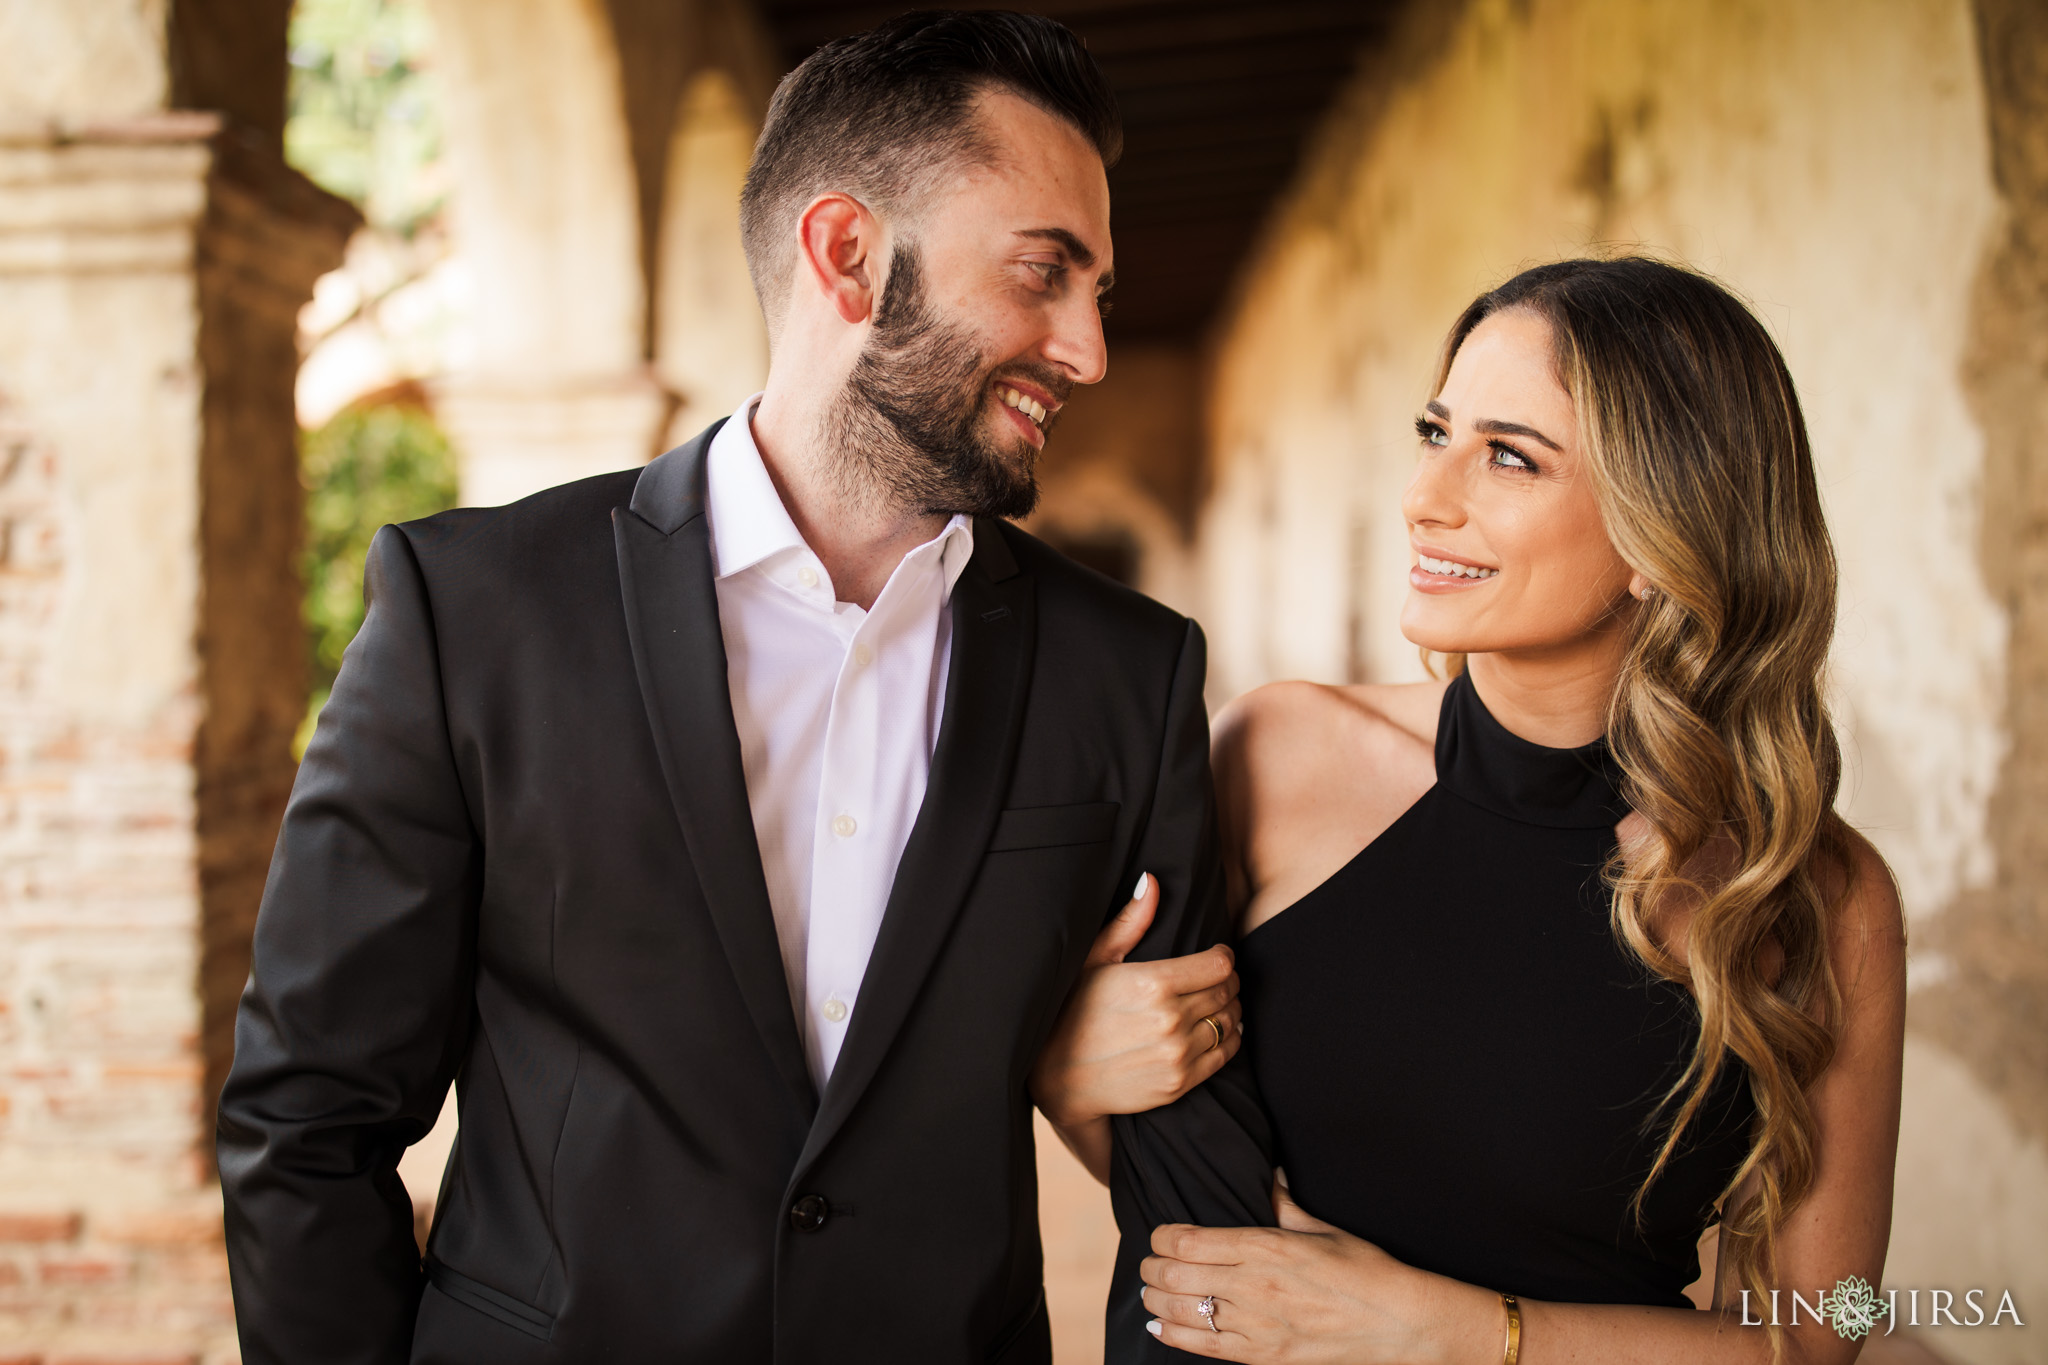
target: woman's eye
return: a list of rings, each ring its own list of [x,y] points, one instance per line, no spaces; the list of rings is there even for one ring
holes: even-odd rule
[[[1533,471],[1536,467],[1528,458],[1515,448],[1498,442],[1490,443],[1490,448],[1493,453],[1490,462],[1494,467],[1527,470]]]
[[[1415,424],[1418,435],[1427,445],[1442,447],[1449,445],[1449,436],[1442,427],[1425,419],[1419,419]]]

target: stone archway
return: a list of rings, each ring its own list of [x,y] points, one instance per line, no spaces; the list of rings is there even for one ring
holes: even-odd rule
[[[657,373],[677,402],[664,444],[675,445],[733,409],[765,381],[768,339],[747,271],[739,233],[737,206],[758,128],[758,117],[748,106],[736,80],[722,68],[701,71],[684,91],[671,142],[661,224],[654,332]]]
[[[562,481],[641,463],[652,450],[666,405],[643,360],[645,289],[640,265],[637,197],[622,103],[619,62],[605,10],[597,0],[432,0],[441,69],[455,236],[470,273],[469,316],[455,373],[438,385],[437,410],[461,452],[463,501],[498,504]]]

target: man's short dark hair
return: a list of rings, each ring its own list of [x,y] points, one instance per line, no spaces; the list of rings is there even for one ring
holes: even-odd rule
[[[741,199],[741,226],[749,270],[773,332],[785,307],[795,218],[817,195],[834,190],[849,193],[880,212],[900,208],[928,185],[935,170],[991,154],[973,119],[974,101],[991,88],[1012,93],[1067,121],[1087,137],[1109,167],[1121,152],[1122,130],[1114,96],[1095,61],[1071,30],[1047,17],[1000,11],[924,11],[902,15],[866,32],[822,46],[779,83],[758,140]]]

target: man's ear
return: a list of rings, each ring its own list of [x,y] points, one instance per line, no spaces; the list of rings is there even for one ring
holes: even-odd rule
[[[880,272],[877,263],[881,227],[867,207],[846,194],[834,192],[820,196],[805,209],[799,219],[799,270],[829,298],[841,318],[850,325],[868,321],[873,315]]]

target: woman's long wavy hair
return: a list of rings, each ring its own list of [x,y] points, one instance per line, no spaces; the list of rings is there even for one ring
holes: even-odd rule
[[[1849,890],[1850,835],[1834,808],[1842,762],[1821,679],[1835,621],[1837,572],[1799,402],[1781,354],[1753,314],[1725,289],[1699,274],[1647,258],[1555,262],[1523,272],[1467,307],[1447,338],[1435,382],[1439,392],[1460,345],[1483,320],[1504,310],[1524,309],[1549,323],[1558,377],[1575,405],[1579,439],[1609,537],[1624,560],[1656,589],[1628,614],[1625,658],[1609,708],[1607,738],[1648,836],[1621,849],[1610,868],[1615,933],[1654,973],[1689,988],[1701,1020],[1691,1062],[1664,1098],[1670,1121],[1636,1205],[1677,1153],[1733,1057],[1744,1065],[1757,1114],[1748,1155],[1721,1197],[1733,1285],[1762,1295],[1776,1280],[1776,1237],[1815,1179],[1815,1121],[1807,1090],[1834,1056],[1841,1001],[1828,950],[1832,917]],[[1662,935],[1660,911],[1692,907],[1681,954]],[[1757,1194],[1735,1207],[1734,1194],[1754,1175]],[[1783,953],[1774,978],[1768,974],[1770,944]]]

